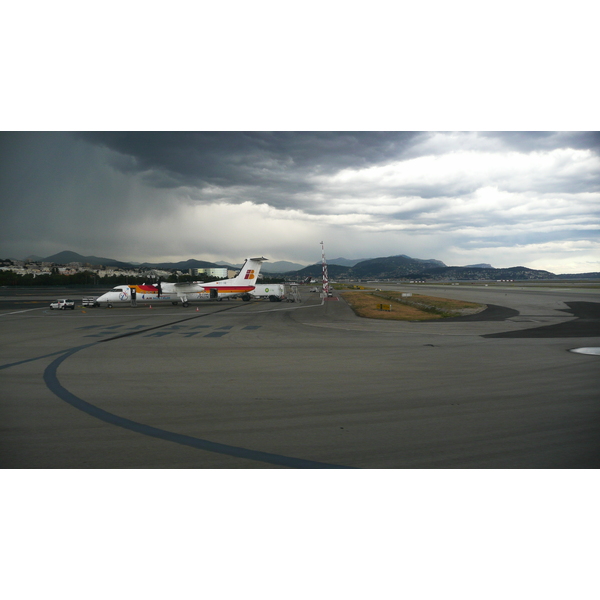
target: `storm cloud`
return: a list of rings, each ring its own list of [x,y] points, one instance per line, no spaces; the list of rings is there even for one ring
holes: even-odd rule
[[[275,260],[288,260],[308,264],[320,258],[319,240],[324,239],[329,256],[363,257],[405,254],[420,258],[437,258],[448,264],[490,263],[500,268],[520,264],[562,273],[600,271],[600,134],[594,132],[387,132],[84,132],[80,133],[2,133],[0,199],[2,206],[0,256],[46,255],[66,249],[124,260],[198,259],[235,261],[257,252]]]

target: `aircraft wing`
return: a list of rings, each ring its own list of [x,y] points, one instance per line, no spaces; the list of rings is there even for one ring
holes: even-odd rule
[[[181,294],[190,293],[197,293],[202,292],[205,288],[200,283],[190,282],[186,282],[182,283],[177,283],[171,284],[173,287],[173,293]]]

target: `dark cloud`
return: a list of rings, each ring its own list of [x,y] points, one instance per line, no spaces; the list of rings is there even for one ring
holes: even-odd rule
[[[588,149],[598,154],[600,154],[600,132],[482,132],[478,134],[484,137],[501,141],[503,150],[513,150],[523,152],[542,151],[540,150],[549,151],[556,149],[567,148],[582,150]]]
[[[314,176],[329,176],[345,169],[363,169],[427,155],[441,155],[458,151],[518,152],[549,151],[563,148],[588,149],[595,153],[600,153],[600,132],[442,132],[438,134],[431,132],[90,132],[79,134],[86,142],[112,149],[111,164],[122,173],[141,173],[147,184],[157,188],[170,189],[187,186],[203,190],[210,186],[219,188],[221,201],[236,203],[249,199],[281,208],[287,206],[306,207],[301,195],[315,191]],[[481,183],[475,179],[464,178],[459,182],[444,181],[442,185],[423,180],[417,185],[402,185],[388,191],[401,196],[417,196],[425,198],[456,196],[472,193]],[[579,191],[600,189],[600,175],[576,182],[573,178],[548,178],[544,173],[544,180],[536,183],[536,190],[567,192],[575,185]],[[244,193],[236,197],[227,194],[227,188],[242,187]],[[512,190],[523,183],[506,184],[506,189]]]
[[[408,132],[343,132],[337,133],[317,132],[116,132],[93,132],[79,134],[82,138],[91,143],[105,146],[129,158],[113,164],[124,171],[153,172],[153,185],[171,187],[179,185],[213,185],[225,187],[238,185],[261,186],[274,186],[285,180],[293,182],[297,191],[311,189],[304,179],[307,173],[324,175],[333,173],[345,168],[362,168],[400,158],[410,146],[412,141],[424,134]]]
[[[596,249],[599,228],[598,193],[600,189],[599,133],[591,132],[139,132],[43,133],[9,133],[0,135],[0,204],[0,256],[48,255],[65,249],[130,260],[174,258],[236,259],[248,251],[278,254],[275,258],[303,262],[314,260],[312,238],[335,240],[338,254],[431,256],[450,262],[448,251],[465,257],[464,263],[496,262],[483,251],[510,246],[522,264],[528,260],[517,253],[519,245],[541,247],[534,259],[541,261],[545,252],[553,252],[553,260],[560,260],[564,249],[588,258]],[[226,245],[221,232],[228,231]]]
[[[144,214],[156,214],[161,207],[161,200],[146,193],[135,195],[136,187],[131,178],[111,167],[108,162],[116,156],[68,133],[58,132],[11,132],[0,135],[0,205],[1,209],[0,228],[0,242],[6,256],[30,253],[29,248],[36,254],[49,255],[66,248],[81,247],[94,243],[96,248],[118,246],[126,237],[126,229]],[[11,251],[12,247],[19,248],[19,252]]]

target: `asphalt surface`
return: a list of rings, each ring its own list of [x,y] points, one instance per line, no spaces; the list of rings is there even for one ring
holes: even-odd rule
[[[323,301],[305,287],[300,304],[231,301],[198,303],[186,309],[169,305],[49,311],[47,302],[56,295],[51,291],[0,296],[0,466],[6,468],[596,468],[600,465],[600,357],[569,352],[573,348],[600,346],[600,290],[563,286],[423,286],[421,293],[484,303],[491,308],[473,317],[421,323],[359,319],[339,297]],[[388,286],[394,289],[415,291],[414,286]]]

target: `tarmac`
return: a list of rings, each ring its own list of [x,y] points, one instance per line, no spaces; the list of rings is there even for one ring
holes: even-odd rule
[[[600,288],[562,284],[544,286],[519,285],[417,286],[376,284],[382,288],[485,303],[489,308],[478,315],[432,322],[397,322],[358,318],[338,294],[326,300],[302,287],[301,303],[250,301],[199,302],[186,308],[169,304],[108,309],[78,307],[73,311],[49,311],[49,301],[58,297],[78,297],[74,292],[0,290],[0,467],[16,469],[182,469],[349,468],[376,469],[550,469],[596,468],[600,467],[600,355],[573,353],[571,349],[600,347]]]

